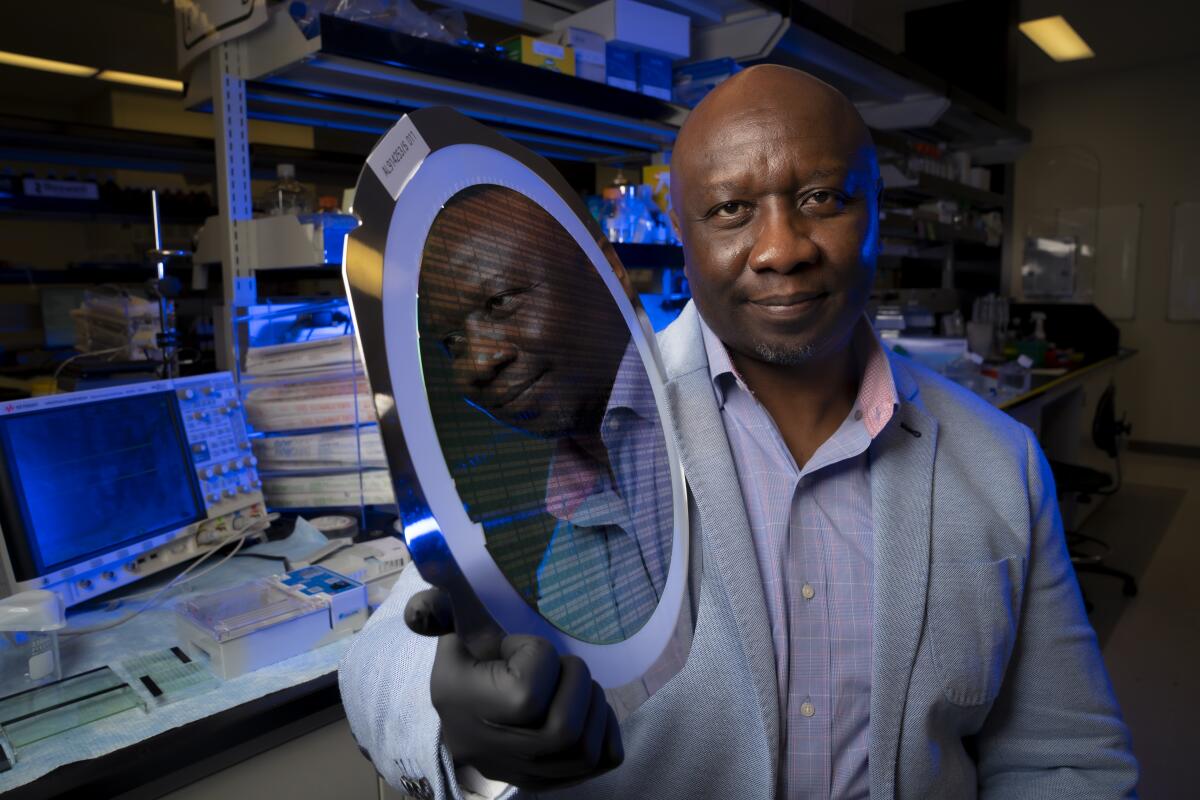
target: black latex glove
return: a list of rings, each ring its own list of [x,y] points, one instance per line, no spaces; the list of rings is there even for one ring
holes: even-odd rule
[[[405,621],[416,634],[439,637],[431,678],[431,699],[442,721],[442,739],[457,763],[471,765],[488,778],[534,791],[562,788],[606,772],[623,762],[623,751],[617,719],[583,660],[573,656],[560,657],[546,638],[529,635],[508,635],[501,640],[497,660],[478,660],[470,654],[455,631],[449,595],[435,588],[415,594],[406,605]]]

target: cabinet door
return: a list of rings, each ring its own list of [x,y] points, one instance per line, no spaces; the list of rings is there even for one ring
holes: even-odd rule
[[[225,800],[229,798],[258,798],[285,797],[289,800],[328,800],[336,797],[345,800],[376,800],[379,796],[379,786],[373,766],[362,756],[350,734],[348,723],[342,719],[219,772],[165,796],[164,800]]]

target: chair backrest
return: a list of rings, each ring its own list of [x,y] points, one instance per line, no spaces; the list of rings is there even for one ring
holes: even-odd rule
[[[1092,436],[1094,444],[1100,449],[1106,452],[1110,458],[1117,458],[1119,438],[1131,432],[1131,425],[1125,422],[1125,417],[1117,420],[1115,414],[1115,385],[1110,383],[1101,396],[1097,404],[1092,427]]]

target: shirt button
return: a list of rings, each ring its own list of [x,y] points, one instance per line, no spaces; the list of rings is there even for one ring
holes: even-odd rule
[[[815,707],[811,702],[807,701],[801,704],[800,711],[804,717],[813,717],[815,714]]]
[[[857,421],[861,420],[863,416],[863,413],[861,409],[856,409],[854,413],[854,419]]]
[[[802,597],[806,600],[811,600],[815,595],[815,590],[810,584],[806,583],[802,585],[801,593]]]

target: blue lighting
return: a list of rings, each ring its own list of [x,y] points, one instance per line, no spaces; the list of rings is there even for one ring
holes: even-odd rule
[[[636,139],[587,127],[553,124],[549,120],[555,117],[583,117],[588,120],[591,116],[565,112],[568,107],[555,107],[552,114],[548,113],[546,119],[531,120],[510,114],[486,112],[473,107],[456,107],[460,112],[481,121],[511,125],[534,126],[543,131],[562,133],[592,140],[600,140],[646,151],[657,149],[656,145],[644,139]],[[330,97],[348,96],[344,87],[332,86],[328,87],[305,80],[295,80],[279,77],[273,77],[266,80],[267,84],[289,88],[311,93],[315,91]],[[430,105],[429,101],[420,101],[398,95],[372,92],[356,88],[349,96],[354,99],[373,101],[391,106],[420,107]],[[637,125],[618,124],[618,118],[603,118],[598,120],[611,127],[645,131],[652,134],[661,144],[669,144],[674,138],[673,132]],[[510,105],[529,108],[545,113],[549,110],[534,104],[512,101]],[[379,77],[376,73],[342,69],[345,71],[370,77]],[[347,109],[345,113],[357,113],[357,109]],[[478,94],[481,98],[488,99],[487,94]],[[306,124],[318,124],[309,120]]]
[[[252,110],[251,115],[256,118],[283,121],[302,120],[304,124],[382,134],[397,118],[396,112],[381,112],[362,108],[351,111],[340,107],[335,103],[309,97],[274,95],[252,91],[247,94],[248,99],[264,105],[272,105],[354,115],[368,119],[377,119],[387,123],[384,127],[379,128],[317,118],[286,116],[257,109]],[[595,154],[615,156],[623,155],[626,151],[592,142],[578,142],[526,132],[506,130],[504,135],[514,140],[531,143],[531,147],[544,156],[557,159],[587,161]],[[581,150],[579,154],[549,149],[551,147]],[[496,115],[472,114],[477,117],[499,121]],[[535,145],[547,145],[540,149]]]
[[[195,475],[170,391],[0,417],[0,448],[36,569],[41,575],[124,545],[182,527],[203,517]],[[6,535],[19,535],[20,531],[6,531]]]

